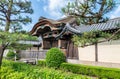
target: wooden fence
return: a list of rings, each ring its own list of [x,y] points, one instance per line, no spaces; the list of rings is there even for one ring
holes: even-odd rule
[[[45,59],[46,54],[47,50],[34,51],[29,51],[25,50],[27,51],[21,51],[20,55],[21,59],[33,58],[40,59]]]

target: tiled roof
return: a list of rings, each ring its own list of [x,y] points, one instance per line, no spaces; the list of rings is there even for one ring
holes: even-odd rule
[[[119,25],[120,23],[120,18],[115,18],[117,19],[112,19],[108,21],[105,23],[101,23],[89,25],[73,26],[75,27],[72,27],[68,22],[66,25],[63,29],[61,33],[57,36],[55,37],[57,38],[61,37],[66,31],[69,31],[73,33],[74,34],[79,34],[79,35],[85,32],[98,31],[104,31],[116,29],[120,29],[120,25],[118,27],[118,23]]]
[[[68,25],[66,26],[68,30],[69,30],[74,33],[74,32],[79,33],[81,33],[93,31],[104,31],[109,30],[116,29],[120,28],[119,26],[118,28],[118,24],[120,24],[120,18],[118,18],[116,19],[107,21],[106,23],[101,23],[89,25],[75,26],[74,28],[69,25],[68,27]]]
[[[73,16],[67,16],[67,17],[57,20],[49,19],[44,17],[40,17],[39,20],[40,21],[36,23],[30,32],[31,32],[32,35],[37,35],[37,32],[35,32],[39,29],[38,28],[44,25],[45,26],[47,26],[48,23],[48,27],[50,25],[53,29],[53,26],[59,26],[64,23],[64,24],[69,23],[71,24],[72,23],[76,20],[75,19]],[[59,30],[59,27],[55,27],[58,28]]]

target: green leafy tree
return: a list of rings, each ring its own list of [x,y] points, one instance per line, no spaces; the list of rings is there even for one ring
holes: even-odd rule
[[[1,32],[0,33],[0,67],[2,63],[3,54],[6,48],[7,50],[7,48],[12,49],[19,50],[24,49],[30,46],[32,45],[28,45],[19,43],[20,40],[28,40],[35,39],[35,37],[33,37],[27,34],[17,33]]]
[[[33,13],[33,9],[31,7],[31,2],[27,0],[0,0],[0,24],[1,26],[5,26],[5,31],[9,31],[10,28],[13,28],[14,31],[16,31],[21,28],[21,27],[23,24],[27,24],[27,23],[31,22],[31,18],[26,14],[32,14]]]
[[[87,24],[89,25],[99,23],[104,22],[109,19],[108,18],[107,16],[106,18],[106,14],[107,14],[113,10],[115,8],[116,4],[116,0],[76,0],[72,3],[68,3],[68,5],[64,8],[62,10],[66,15],[70,15],[75,16],[78,20],[79,24]]]
[[[96,43],[98,43],[111,40],[111,38],[110,38],[112,34],[111,33],[107,33],[98,31],[93,32],[95,31],[90,31],[92,32],[85,32],[81,35],[74,35],[73,37],[73,41],[74,41],[76,45],[83,47],[95,44]],[[112,37],[113,37],[113,36],[112,35]],[[102,39],[104,40],[101,40]],[[99,41],[100,40],[102,41]]]
[[[22,30],[22,26],[18,24],[20,23],[17,22],[15,23],[11,23],[12,27],[11,25],[11,30],[14,32],[20,32]]]

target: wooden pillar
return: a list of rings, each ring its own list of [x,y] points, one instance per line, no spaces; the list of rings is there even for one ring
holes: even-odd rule
[[[68,49],[69,57],[67,58],[72,59],[73,51],[73,45],[71,41],[69,43],[69,51]]]
[[[61,48],[61,40],[58,40],[58,48]]]
[[[70,47],[69,41],[67,41],[67,45],[66,54],[67,52],[66,57],[69,58],[69,45]]]
[[[72,43],[72,59],[74,59],[75,55],[75,51],[74,44],[72,41],[71,45]]]
[[[37,48],[39,52],[39,45]]]
[[[53,41],[49,41],[50,43],[50,48],[54,47],[53,46]]]
[[[98,62],[98,45],[99,44],[95,43],[95,62]]]
[[[73,52],[74,56],[73,54],[73,59],[79,59],[78,52],[78,47],[74,45],[74,49],[72,50],[74,50]]]

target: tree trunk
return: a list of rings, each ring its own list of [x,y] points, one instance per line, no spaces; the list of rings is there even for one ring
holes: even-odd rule
[[[1,44],[0,47],[0,68],[1,68],[3,55],[4,51],[4,48]]]
[[[5,31],[9,31],[10,27],[11,17],[10,19],[11,13],[13,2],[13,0],[10,0],[8,5],[8,9],[6,15],[6,22]]]
[[[5,31],[8,32],[10,27],[10,21],[8,19],[6,22]]]

